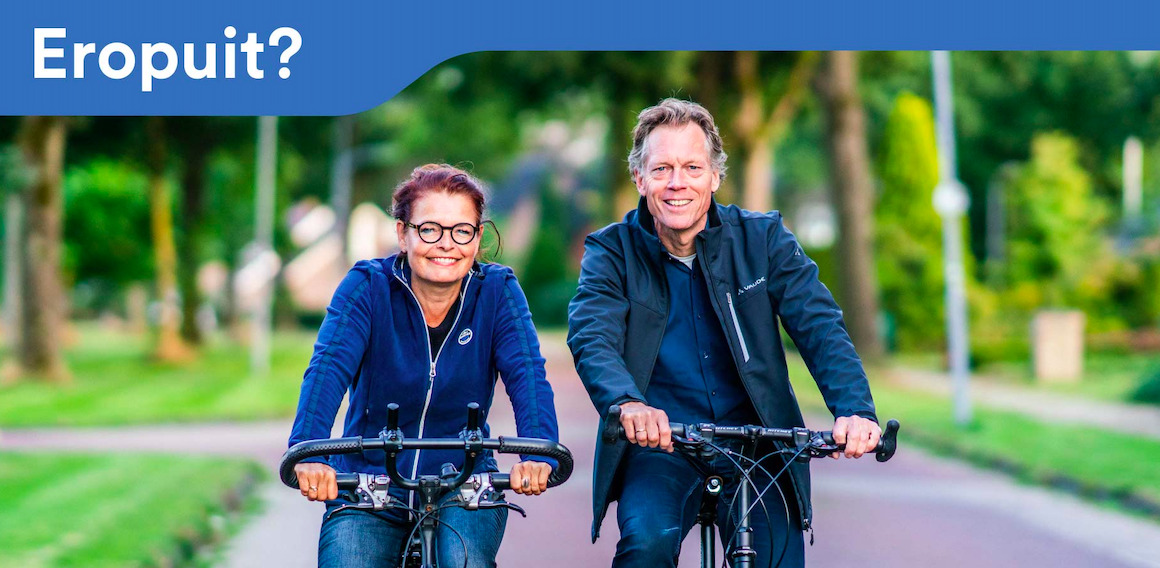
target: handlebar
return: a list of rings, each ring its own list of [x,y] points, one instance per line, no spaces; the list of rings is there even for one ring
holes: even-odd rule
[[[756,441],[773,441],[782,442],[807,452],[810,457],[820,457],[845,448],[845,444],[836,444],[830,431],[814,431],[803,428],[780,429],[757,426],[719,426],[712,424],[685,424],[669,422],[674,437],[690,440],[710,440],[716,438]],[[887,462],[897,450],[897,434],[901,424],[893,419],[888,421],[874,452],[878,462]],[[621,408],[617,405],[613,405],[608,409],[602,433],[605,443],[612,443],[625,438],[625,432],[620,423]]]
[[[416,490],[419,486],[418,480],[408,479],[399,475],[395,466],[395,458],[401,451],[430,449],[447,450],[461,449],[465,451],[467,462],[456,479],[446,484],[448,488],[457,487],[468,481],[476,457],[485,449],[500,453],[534,455],[555,459],[559,463],[549,476],[548,487],[554,487],[563,483],[570,477],[573,469],[572,453],[564,446],[551,440],[534,438],[504,437],[485,439],[480,436],[477,404],[470,403],[468,429],[465,438],[447,438],[405,439],[398,427],[398,405],[392,403],[388,407],[388,425],[377,438],[351,437],[302,441],[285,451],[279,469],[280,480],[289,487],[298,489],[294,467],[302,460],[318,456],[356,453],[377,450],[386,452],[388,474],[391,481],[406,489]],[[336,477],[340,489],[350,489],[359,485],[359,473],[337,473]],[[496,489],[510,488],[506,474],[492,473],[491,483]]]

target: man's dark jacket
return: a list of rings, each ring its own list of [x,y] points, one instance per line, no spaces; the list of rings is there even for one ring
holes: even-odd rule
[[[805,255],[777,212],[762,214],[714,203],[710,205],[707,228],[695,237],[697,259],[706,277],[714,311],[724,331],[740,378],[764,426],[784,428],[805,425],[790,385],[777,317],[797,346],[834,417],[857,415],[876,420],[868,382],[832,295],[818,279],[817,265]],[[578,290],[569,307],[569,343],[579,375],[598,411],[604,416],[610,405],[631,401],[648,402],[645,396],[665,331],[669,301],[663,264],[666,253],[656,235],[653,219],[642,198],[637,210],[627,214],[624,220],[587,236]],[[604,443],[598,435],[593,483],[593,542],[598,537],[616,472],[627,442]],[[810,528],[809,465],[796,463],[789,468],[803,528]]]

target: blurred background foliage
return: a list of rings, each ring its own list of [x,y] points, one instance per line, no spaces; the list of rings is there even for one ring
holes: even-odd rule
[[[393,99],[345,120],[350,130],[341,135],[339,117],[292,117],[279,120],[276,249],[284,264],[310,250],[291,238],[297,207],[304,203],[336,206],[336,163],[349,158],[349,204],[371,203],[388,212],[392,190],[415,166],[434,161],[463,166],[484,180],[492,192],[489,213],[502,230],[504,248],[496,260],[515,267],[538,325],[563,326],[576,282],[584,235],[621,217],[637,203],[625,162],[635,113],[666,96],[693,98],[715,113],[724,136],[730,171],[718,198],[721,202],[780,209],[840,301],[844,296],[838,272],[846,270],[834,246],[844,231],[834,211],[844,196],[832,190],[834,175],[827,153],[827,107],[819,89],[829,73],[825,55],[811,53],[673,52],[491,52],[462,55],[437,66]],[[968,283],[975,362],[1027,360],[1029,320],[1042,308],[1072,308],[1087,314],[1087,333],[1113,348],[1156,348],[1160,309],[1160,59],[1153,52],[962,52],[953,57],[959,177],[968,189]],[[130,289],[147,289],[151,308],[160,300],[156,231],[154,181],[169,198],[183,338],[196,346],[207,325],[220,330],[245,322],[232,286],[205,292],[206,265],[220,266],[232,279],[247,263],[243,250],[254,237],[255,120],[229,117],[69,118],[62,172],[61,276],[71,318],[128,321]],[[871,161],[873,282],[880,303],[874,318],[891,352],[936,353],[944,347],[942,222],[930,204],[938,173],[931,100],[929,52],[868,52],[859,54],[857,84]],[[0,119],[0,186],[11,208],[39,174],[28,152],[29,118]],[[1131,135],[1143,141],[1142,206],[1138,215],[1123,212],[1124,144]],[[312,320],[284,293],[276,306],[285,325]],[[864,307],[842,304],[849,314]]]

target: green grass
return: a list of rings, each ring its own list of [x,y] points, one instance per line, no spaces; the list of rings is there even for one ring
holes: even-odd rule
[[[1160,366],[1160,356],[1153,354],[1105,352],[1090,352],[1085,356],[1083,376],[1080,381],[1073,383],[1054,383],[1044,384],[1036,382],[1029,363],[1024,364],[1012,363],[996,363],[990,367],[998,376],[1013,383],[1041,388],[1060,393],[1118,402],[1126,402],[1138,386],[1141,380],[1147,372]]]
[[[292,416],[297,403],[302,374],[309,360],[314,334],[310,332],[279,333],[273,338],[271,371],[268,377],[251,377],[249,371],[249,355],[246,348],[222,336],[202,350],[195,360],[187,364],[162,364],[148,359],[148,337],[104,332],[92,327],[82,327],[77,345],[66,352],[66,359],[73,376],[71,385],[54,385],[28,379],[0,388],[0,426],[83,426],[219,420],[247,420]]]
[[[1016,413],[975,406],[973,423],[965,429],[958,428],[952,421],[951,403],[947,398],[897,387],[882,379],[872,379],[872,388],[880,420],[897,419],[902,423],[899,440],[903,452],[907,445],[927,446],[956,457],[989,464],[999,464],[1032,482],[1053,483],[1064,478],[1079,485],[1079,492],[1094,496],[1133,493],[1160,504],[1160,440],[1084,426],[1044,423]],[[798,361],[791,363],[791,374],[800,403],[806,411],[825,412],[825,407],[803,364]],[[883,377],[883,373],[870,372],[872,377]]]
[[[254,462],[232,459],[133,454],[69,454],[65,455],[2,452],[0,460],[0,568],[165,566],[195,562],[199,546],[222,539],[231,529],[231,513],[255,497],[249,492],[262,472]]]
[[[1015,361],[990,363],[977,370],[977,376],[1000,381],[1007,384],[1047,390],[1053,392],[1115,402],[1127,402],[1146,373],[1160,366],[1160,355],[1144,353],[1129,353],[1110,351],[1089,351],[1085,356],[1083,377],[1076,383],[1042,383],[1035,380],[1030,361]],[[946,367],[942,354],[903,354],[895,357],[893,361],[904,366],[941,371]]]

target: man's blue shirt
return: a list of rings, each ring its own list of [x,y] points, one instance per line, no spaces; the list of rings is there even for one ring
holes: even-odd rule
[[[711,422],[724,425],[739,425],[760,423],[737,372],[722,328],[712,306],[699,261],[695,257],[691,269],[675,258],[668,257],[664,264],[669,292],[668,318],[658,357],[645,395],[650,405],[665,411],[671,421],[682,423]]]

